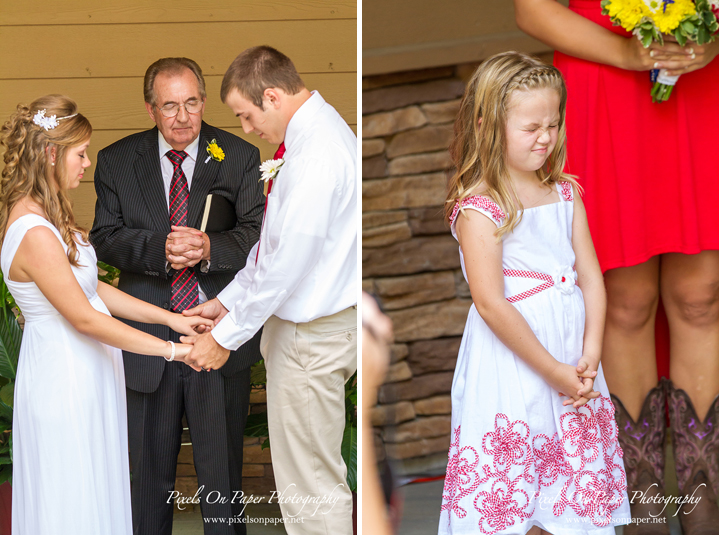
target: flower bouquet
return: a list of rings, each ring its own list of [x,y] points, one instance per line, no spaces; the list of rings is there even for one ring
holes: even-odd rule
[[[719,0],[601,0],[602,14],[609,16],[613,24],[620,26],[636,35],[646,49],[654,41],[664,44],[664,35],[672,35],[680,46],[684,46],[689,40],[701,46],[714,40],[714,34],[719,28],[716,15],[719,10]],[[665,69],[654,69],[649,73],[654,84],[651,93],[653,102],[664,102],[668,99],[679,76],[668,76]]]

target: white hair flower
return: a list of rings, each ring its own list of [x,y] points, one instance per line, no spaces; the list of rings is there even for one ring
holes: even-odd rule
[[[79,114],[77,113],[68,116],[57,118],[55,114],[46,118],[46,109],[42,109],[35,114],[33,118],[33,123],[41,127],[46,131],[51,130],[59,126],[59,120],[69,119]]]

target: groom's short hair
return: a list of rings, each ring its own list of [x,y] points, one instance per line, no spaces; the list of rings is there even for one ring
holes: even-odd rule
[[[200,96],[204,99],[206,95],[205,81],[200,67],[194,60],[183,57],[167,57],[158,60],[147,68],[144,78],[144,98],[147,103],[155,106],[157,97],[154,90],[154,83],[155,79],[159,74],[180,75],[186,69],[191,71],[197,79]]]
[[[233,90],[237,90],[240,94],[262,110],[263,108],[263,95],[266,88],[278,88],[288,94],[293,95],[301,91],[305,86],[293,63],[288,57],[272,47],[266,46],[257,46],[248,49],[237,56],[228,69],[224,76],[221,87],[221,99],[224,104],[228,94]]]

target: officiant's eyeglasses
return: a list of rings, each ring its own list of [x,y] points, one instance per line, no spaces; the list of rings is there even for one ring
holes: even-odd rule
[[[184,107],[188,114],[192,114],[199,113],[204,102],[200,100],[190,100],[183,104],[170,103],[158,108],[164,117],[171,118],[178,115],[180,107]]]

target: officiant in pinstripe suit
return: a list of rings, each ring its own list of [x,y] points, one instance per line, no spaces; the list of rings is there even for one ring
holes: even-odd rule
[[[100,151],[94,180],[97,196],[95,219],[90,237],[99,259],[121,270],[119,289],[150,303],[179,312],[215,297],[244,266],[249,252],[259,237],[264,200],[259,179],[259,149],[235,136],[204,123],[205,85],[200,66],[186,58],[163,58],[149,67],[145,75],[145,103],[157,128],[128,136]],[[170,492],[174,487],[177,458],[180,448],[183,413],[189,425],[204,517],[228,517],[239,514],[242,504],[231,505],[232,491],[241,490],[243,433],[248,410],[250,386],[249,366],[259,359],[259,333],[249,343],[234,351],[223,368],[199,373],[184,364],[123,352],[127,392],[130,455],[132,475],[132,510],[135,535],[171,535],[173,508]],[[225,196],[235,207],[237,222],[232,230],[206,234],[199,230],[207,194]],[[163,326],[127,322],[138,328],[167,340],[179,341],[179,335]],[[205,533],[234,533],[228,524],[205,523]],[[211,504],[205,498],[214,490],[228,502]],[[245,533],[245,523],[235,523],[235,533]]]

